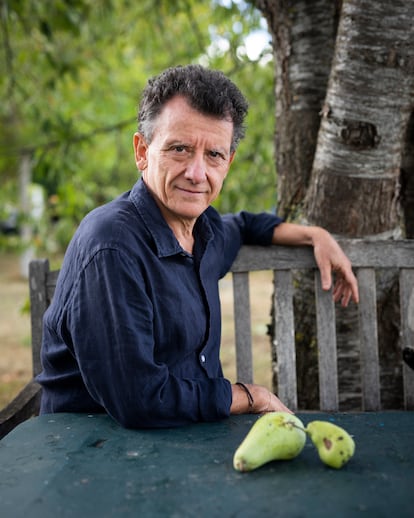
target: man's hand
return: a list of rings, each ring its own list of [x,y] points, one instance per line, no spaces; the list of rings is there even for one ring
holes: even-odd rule
[[[325,290],[329,290],[332,285],[332,272],[335,272],[335,282],[333,290],[333,295],[335,302],[341,302],[342,306],[346,307],[351,299],[357,304],[359,301],[358,284],[352,269],[351,263],[334,238],[326,231],[322,229],[318,229],[313,238],[313,242],[315,259],[320,270],[322,287]]]
[[[239,384],[234,384],[232,387],[232,404],[230,408],[230,414],[239,414],[248,413],[259,414],[274,411],[280,411],[292,413],[279,399],[278,397],[263,386],[251,384],[244,384],[245,389]],[[251,398],[248,395],[245,388],[249,391]]]
[[[291,245],[313,245],[315,258],[321,274],[321,281],[323,290],[329,290],[332,285],[332,272],[335,272],[335,282],[333,290],[333,295],[335,302],[341,302],[342,306],[346,307],[351,299],[357,304],[359,301],[358,284],[355,276],[353,272],[351,263],[331,234],[321,227],[300,225],[288,223],[282,223],[274,229],[272,244]]]

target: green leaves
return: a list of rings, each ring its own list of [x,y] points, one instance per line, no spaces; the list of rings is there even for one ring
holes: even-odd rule
[[[144,0],[137,2],[126,0],[56,0],[52,2],[39,2],[35,0],[3,0],[0,27],[4,51],[0,57],[0,126],[0,191],[4,178],[14,178],[18,185],[18,166],[22,152],[31,154],[34,180],[45,188],[47,197],[58,195],[62,208],[59,217],[75,225],[91,207],[101,204],[130,187],[137,177],[132,150],[132,135],[136,127],[135,117],[140,92],[149,77],[172,65],[194,62],[221,69],[235,81],[245,94],[251,105],[246,139],[242,143],[223,192],[216,204],[219,210],[227,212],[247,208],[254,210],[268,209],[273,205],[274,195],[273,134],[274,117],[273,64],[250,60],[244,48],[245,36],[264,25],[259,12],[245,2],[178,0]],[[74,189],[78,194],[77,198],[71,195]]]

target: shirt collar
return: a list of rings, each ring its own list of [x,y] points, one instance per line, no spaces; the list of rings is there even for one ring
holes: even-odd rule
[[[166,222],[162,214],[153,197],[141,177],[136,183],[130,192],[129,197],[143,220],[145,225],[152,237],[157,249],[157,254],[160,258],[178,254],[182,254],[183,250],[171,229]],[[208,219],[204,213],[198,219],[194,230],[195,238],[199,238],[206,242],[212,238],[213,233]]]

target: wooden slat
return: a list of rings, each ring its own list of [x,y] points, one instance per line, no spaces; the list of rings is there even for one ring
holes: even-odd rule
[[[373,268],[359,268],[357,274],[360,297],[360,302],[358,307],[359,313],[360,358],[361,362],[362,402],[363,410],[370,411],[375,411],[381,409],[380,386],[380,375],[378,345],[378,335],[376,301],[377,300],[376,291],[376,283],[375,272]]]
[[[316,267],[313,251],[311,247],[300,247],[278,246],[265,247],[259,246],[243,246],[231,268],[232,272],[250,271],[280,269],[303,268],[309,268]]]
[[[251,330],[250,300],[249,289],[249,273],[239,272],[232,275],[233,284],[234,315],[235,323],[236,359],[237,380],[246,383],[253,383],[253,370],[252,353]]]
[[[49,269],[49,261],[47,259],[31,261],[29,265],[30,293],[31,319],[32,349],[33,373],[33,377],[41,372],[40,352],[42,337],[42,327],[43,315],[47,308],[50,302],[47,292],[46,284],[46,280]]]
[[[359,267],[414,268],[414,240],[405,240],[369,241],[359,239],[339,240],[339,242],[355,268]],[[286,269],[291,268],[296,269],[316,267],[312,247],[273,246],[269,247],[253,246],[243,246],[232,266],[231,271],[247,271],[277,269],[282,268]]]
[[[316,308],[317,330],[318,354],[319,380],[320,406],[321,410],[326,411],[338,411],[338,383],[337,360],[336,327],[335,329],[335,309],[332,294],[332,290],[326,291],[322,290],[320,276],[319,272],[315,272],[315,290]]]
[[[400,273],[400,296],[401,318],[401,344],[403,350],[406,347],[414,348],[414,270],[402,269]],[[406,410],[414,410],[414,370],[409,367],[403,362],[404,403]]]
[[[410,268],[414,268],[414,240],[381,240],[377,241],[373,240],[351,239],[338,241],[356,269],[357,267],[390,268],[400,268],[405,267]]]
[[[4,408],[0,412],[0,439],[1,439],[19,424],[33,416],[39,413],[41,393],[41,387],[35,380],[30,380],[12,401]]]
[[[296,367],[295,341],[294,328],[293,291],[292,274],[290,270],[274,270],[275,293],[274,297],[275,315],[275,340],[274,344],[277,352],[278,396],[293,412],[297,409],[297,390]]]

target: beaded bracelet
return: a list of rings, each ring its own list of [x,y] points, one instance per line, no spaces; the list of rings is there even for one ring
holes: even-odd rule
[[[246,393],[249,402],[249,406],[252,408],[254,404],[254,399],[250,391],[244,383],[240,382],[236,382],[236,385],[240,386]]]

